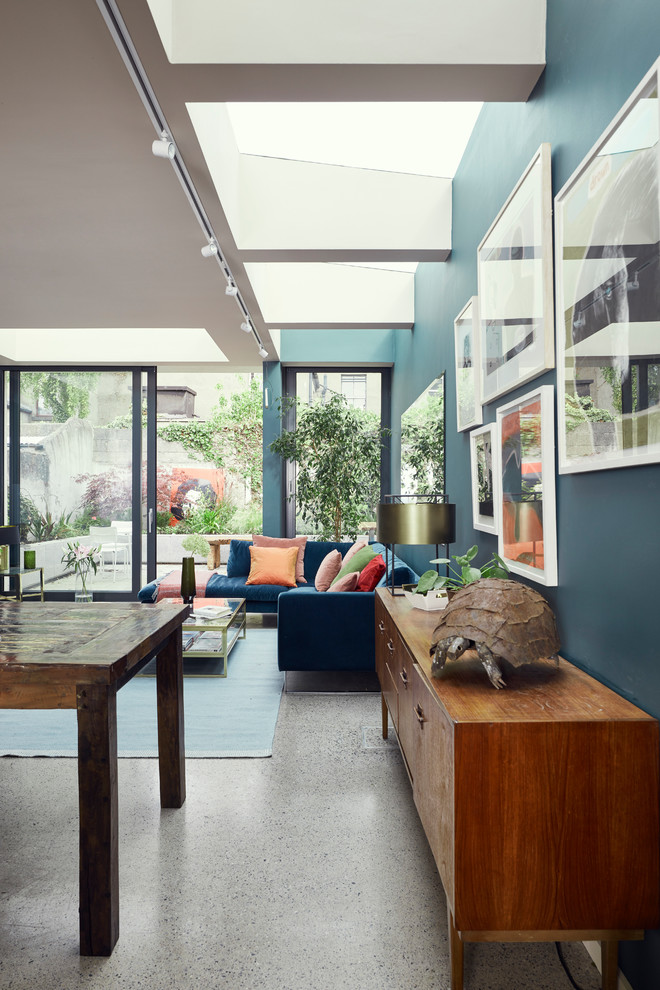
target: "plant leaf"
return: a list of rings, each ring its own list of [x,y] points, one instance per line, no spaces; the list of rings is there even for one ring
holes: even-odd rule
[[[416,588],[416,593],[425,594],[430,590],[434,589],[436,585],[436,579],[439,577],[434,570],[426,570],[421,576]]]

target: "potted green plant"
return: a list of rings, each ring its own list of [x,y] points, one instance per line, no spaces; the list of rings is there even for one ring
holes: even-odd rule
[[[441,575],[435,570],[430,569],[424,572],[416,585],[403,585],[404,592],[414,606],[428,610],[444,608],[448,601],[450,592],[455,591],[481,578],[508,578],[509,570],[503,559],[497,554],[493,554],[490,560],[479,568],[471,565],[478,552],[478,546],[474,545],[461,555],[454,555],[450,558],[439,558],[429,561],[437,565],[448,564],[448,575]]]

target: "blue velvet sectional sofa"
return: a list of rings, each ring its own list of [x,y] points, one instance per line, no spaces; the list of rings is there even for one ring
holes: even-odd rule
[[[313,582],[321,562],[331,550],[339,550],[343,557],[353,543],[319,542],[308,540],[305,547],[304,572],[306,583],[292,589],[277,585],[245,585],[250,566],[249,541],[231,541],[226,575],[212,574],[206,586],[206,597],[241,597],[245,599],[248,612],[278,613],[278,666],[282,671],[371,671],[375,668],[374,592],[317,592]],[[394,567],[394,583],[398,585],[418,580],[418,576],[407,564],[389,554],[389,565]],[[158,586],[156,581],[141,589],[138,598],[144,602],[155,602]],[[373,542],[372,549],[386,558],[384,545]],[[380,580],[382,585],[390,578],[387,574]]]

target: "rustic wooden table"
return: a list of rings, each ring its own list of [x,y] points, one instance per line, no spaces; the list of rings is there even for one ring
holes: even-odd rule
[[[0,708],[52,709],[71,708],[77,709],[80,855],[80,955],[110,955],[119,935],[117,748],[116,693],[157,653],[157,708],[161,807],[180,808],[185,799],[185,770],[181,626],[189,611],[188,605],[123,603],[91,603],[0,602]]]

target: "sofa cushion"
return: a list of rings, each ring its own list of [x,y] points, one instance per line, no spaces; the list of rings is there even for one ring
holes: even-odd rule
[[[252,544],[249,540],[237,540],[231,539],[226,570],[227,577],[244,577],[248,575],[250,570],[251,562],[249,549]]]
[[[382,555],[378,554],[370,560],[359,574],[356,590],[368,592],[374,590],[385,573],[386,567],[385,562]]]
[[[324,558],[316,574],[314,583],[317,591],[322,592],[327,591],[331,583],[338,574],[342,566],[342,558],[339,550],[331,550]]]
[[[313,586],[315,577],[322,562],[329,552],[334,549],[339,551],[342,555],[349,549],[352,544],[348,542],[317,541],[310,538],[306,545],[304,559],[305,580]]]
[[[299,583],[306,583],[304,572],[304,559],[305,549],[308,538],[307,536],[303,536],[291,538],[282,538],[265,536],[260,534],[252,534],[252,541],[254,546],[269,547],[286,548],[295,546],[298,549],[295,580]]]
[[[359,572],[353,571],[345,574],[334,581],[329,590],[333,592],[349,592],[356,591],[359,577]]]
[[[336,582],[342,578],[345,574],[353,572],[360,572],[375,555],[373,550],[370,546],[366,545],[359,549],[356,553],[352,554],[348,562],[344,561],[337,577],[331,584],[330,589],[333,590]]]
[[[207,597],[247,598],[250,602],[271,602],[276,603],[280,594],[288,590],[286,587],[277,585],[255,585],[245,586],[245,576],[232,578],[219,574],[213,574],[208,583],[206,593]]]
[[[288,587],[296,587],[296,567],[299,550],[296,546],[283,547],[267,546],[260,547],[254,545],[250,547],[251,565],[249,574],[246,580],[246,585],[278,585]]]
[[[368,545],[368,541],[365,537],[354,542],[349,548],[343,556],[343,564],[348,563],[356,553],[360,551],[364,547]]]

